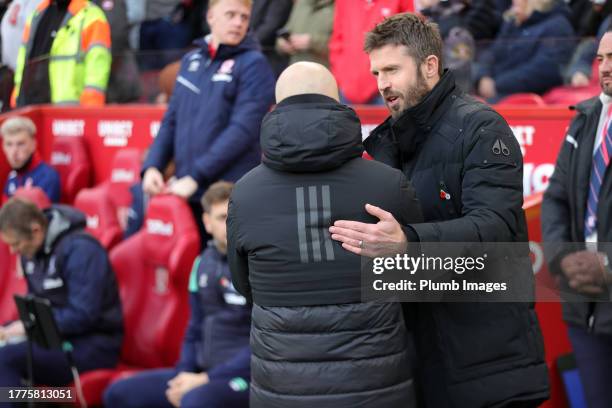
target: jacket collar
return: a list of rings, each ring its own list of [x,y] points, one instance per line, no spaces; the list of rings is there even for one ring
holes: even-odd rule
[[[414,152],[417,146],[425,139],[432,129],[449,107],[451,102],[448,97],[456,89],[454,76],[451,71],[445,70],[440,80],[421,102],[403,112],[400,117],[395,120],[390,116],[378,127],[373,131],[370,137],[390,133],[392,140],[397,146],[401,152],[408,155]],[[370,141],[366,139],[366,148],[372,145]]]
[[[213,59],[226,59],[238,54],[251,50],[258,50],[260,49],[259,45],[251,33],[247,33],[244,39],[238,44],[234,46],[224,44],[220,44],[217,48]],[[209,45],[211,38],[210,34],[205,37],[194,41],[193,43],[200,48],[202,53],[210,58]]]
[[[69,13],[74,16],[74,15],[78,14],[81,10],[87,6],[88,2],[87,0],[72,0],[69,5],[68,10]],[[49,7],[50,3],[50,0],[42,0],[36,8],[37,11],[42,11]]]
[[[440,80],[428,94],[424,98],[421,102],[405,111],[392,125],[393,129],[400,132],[405,131],[407,127],[411,127],[415,126],[421,130],[430,131],[433,126],[445,112],[445,109],[441,108],[450,93],[455,90],[455,81],[454,76],[451,71],[446,69]]]
[[[16,175],[22,176],[30,172],[38,167],[42,161],[42,160],[38,151],[35,151],[28,160],[21,168],[17,169],[12,169],[18,174]]]

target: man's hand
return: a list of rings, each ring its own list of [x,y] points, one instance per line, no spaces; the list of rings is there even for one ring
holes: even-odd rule
[[[369,224],[355,221],[337,220],[329,230],[332,235],[332,239],[342,242],[343,248],[356,254],[370,257],[389,256],[406,252],[408,244],[407,239],[400,225],[390,213],[378,207],[366,203],[365,209],[368,213],[378,218],[379,222],[375,224]]]
[[[16,337],[25,336],[25,330],[22,322],[18,320],[11,323],[5,326],[4,327],[0,326],[0,341],[7,341],[11,338]]]
[[[295,50],[296,51],[291,43],[283,38],[278,37],[277,42],[277,48],[283,53],[288,55],[292,55],[295,54]]]
[[[170,184],[168,188],[168,193],[174,194],[183,198],[187,199],[193,195],[196,191],[198,187],[197,182],[190,176],[184,176]]]
[[[209,382],[209,379],[207,373],[201,373],[181,372],[167,383],[168,387],[166,391],[166,397],[171,404],[176,407],[180,407],[180,401],[185,394],[195,388],[203,385]]]
[[[144,192],[150,195],[156,195],[162,193],[165,187],[165,185],[162,173],[156,168],[150,166],[145,172],[143,177],[142,186]]]
[[[295,50],[304,51],[308,50],[310,47],[311,39],[311,35],[309,34],[292,34],[290,37],[290,41],[292,46]]]
[[[605,264],[605,254],[592,252],[584,250],[584,251],[575,252],[565,256],[561,261],[560,265],[563,272],[567,278],[570,287],[581,293],[594,295],[602,293],[607,282],[607,276]]]
[[[491,98],[495,97],[497,93],[496,91],[496,87],[494,79],[490,77],[484,77],[480,79],[478,86],[478,91],[479,95],[485,98]]]

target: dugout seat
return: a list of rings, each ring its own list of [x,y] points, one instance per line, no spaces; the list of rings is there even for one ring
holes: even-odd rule
[[[511,95],[504,98],[498,102],[498,105],[525,105],[542,106],[546,106],[546,102],[542,98],[541,96],[533,93],[519,93]]]
[[[21,272],[21,269],[17,267],[17,256],[11,253],[8,245],[0,241],[0,282],[3,282],[0,286],[0,325],[18,319],[18,313],[13,298],[13,294],[24,294],[27,290],[27,283]]]
[[[58,172],[60,176],[61,188],[61,202],[71,204],[79,191],[84,188],[89,187],[92,176],[92,167],[87,152],[84,139],[81,137],[55,137],[53,141],[51,153],[51,164]]]
[[[132,198],[129,190],[132,185],[140,181],[140,173],[142,161],[142,150],[134,148],[125,148],[117,151],[113,159],[111,174],[109,181],[109,192],[111,199],[117,208],[128,207],[131,205]]]
[[[111,200],[108,192],[108,188],[102,187],[89,188],[81,190],[77,195],[74,202],[74,206],[86,215],[87,225],[86,230],[94,236],[102,245],[105,249],[109,250],[121,241],[123,237],[123,231],[120,226],[116,214],[116,210]]]
[[[38,208],[43,209],[50,207],[52,203],[45,192],[40,187],[34,186],[29,186],[27,187],[23,186],[15,190],[13,196],[18,198],[30,201],[35,204]]]
[[[153,197],[148,207],[144,224],[140,231],[114,248],[109,255],[118,280],[123,310],[125,332],[119,365],[116,369],[87,372],[81,376],[85,397],[89,405],[99,405],[105,388],[112,381],[143,369],[172,366],[177,362],[189,314],[188,291],[188,281],[193,261],[200,251],[200,237],[191,210],[184,200],[170,194]]]

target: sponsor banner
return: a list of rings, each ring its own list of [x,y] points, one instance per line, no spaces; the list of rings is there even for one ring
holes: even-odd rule
[[[38,140],[43,157],[49,161],[52,138],[57,136],[85,137],[94,168],[94,178],[95,184],[110,178],[112,159],[117,149],[128,147],[143,149],[149,147],[159,130],[165,109],[163,106],[143,105],[122,105],[99,108],[68,108],[52,107],[30,108],[22,112],[33,120],[39,130]],[[531,107],[521,108],[495,107],[498,111],[509,123],[524,155],[524,196],[545,190],[553,170],[556,157],[570,120],[575,114],[564,107]],[[356,106],[355,109],[362,121],[362,137],[367,137],[372,130],[387,118],[387,110],[383,107],[368,107]],[[8,170],[3,156],[0,160],[0,176],[5,176]]]

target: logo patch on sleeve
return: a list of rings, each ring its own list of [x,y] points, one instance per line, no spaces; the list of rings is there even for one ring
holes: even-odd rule
[[[241,377],[238,377],[231,379],[229,383],[229,386],[233,391],[238,392],[242,392],[246,391],[249,387],[249,385],[247,381]]]

